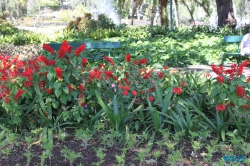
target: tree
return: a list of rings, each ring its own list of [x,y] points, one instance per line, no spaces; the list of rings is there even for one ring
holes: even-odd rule
[[[159,0],[159,8],[160,18],[161,26],[168,26],[169,24],[168,13],[167,6],[169,2],[169,0]]]
[[[237,19],[236,21],[234,14],[233,4],[232,0],[216,0],[217,9],[218,19],[218,26],[221,27],[225,27],[223,26],[227,25],[232,28],[235,28],[237,23]]]
[[[133,4],[132,7],[133,5],[132,10],[132,16],[131,14],[132,18],[131,21],[131,25],[133,25],[134,16],[136,12],[141,6],[143,2],[143,0],[133,0]]]

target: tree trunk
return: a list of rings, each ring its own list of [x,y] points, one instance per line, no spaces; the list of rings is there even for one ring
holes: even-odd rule
[[[168,0],[159,0],[159,6],[160,10],[159,15],[160,13],[160,18],[161,26],[168,26],[169,24],[168,14],[167,10]]]
[[[156,14],[156,5],[153,5],[151,10],[151,14],[150,25],[152,27],[154,23],[154,19]]]
[[[233,4],[232,0],[216,0],[217,9],[218,19],[218,27],[225,27],[223,26],[227,25],[232,28],[235,28],[237,23],[237,21],[234,16]]]

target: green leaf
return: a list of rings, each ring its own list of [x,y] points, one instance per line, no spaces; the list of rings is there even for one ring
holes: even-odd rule
[[[59,98],[62,92],[63,91],[59,88],[56,88],[55,90],[55,94],[57,98]]]
[[[54,84],[54,86],[56,89],[60,89],[61,87],[62,82],[61,84],[61,82],[57,80]]]
[[[54,76],[52,72],[49,72],[47,75],[48,80],[51,81],[52,80]]]
[[[69,94],[69,90],[68,87],[64,87],[63,89],[64,93]]]
[[[220,97],[222,100],[226,99],[226,93],[222,93],[221,92]]]
[[[113,100],[113,105],[114,113],[115,117],[117,117],[118,111],[118,106],[117,99],[116,95],[114,95]]]
[[[215,97],[218,93],[219,92],[217,88],[218,87],[214,87],[211,92],[210,96],[211,98]]]
[[[64,95],[60,97],[60,102],[64,104],[65,106],[67,103],[67,99]]]
[[[78,70],[74,70],[73,69],[72,74],[78,81],[79,77],[79,73]]]

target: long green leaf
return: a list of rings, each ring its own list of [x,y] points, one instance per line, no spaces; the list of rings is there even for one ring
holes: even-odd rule
[[[104,111],[106,115],[107,115],[111,122],[113,126],[116,126],[116,121],[115,116],[105,104],[102,99],[99,92],[96,90],[95,89],[95,94],[99,103]]]
[[[118,96],[114,95],[113,100],[113,105],[114,113],[115,117],[117,117],[118,111],[118,106],[117,97]]]

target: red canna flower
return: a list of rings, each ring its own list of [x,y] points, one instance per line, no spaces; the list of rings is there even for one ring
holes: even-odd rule
[[[130,62],[131,60],[131,55],[130,54],[126,54],[125,56],[125,60],[126,62]]]
[[[20,88],[16,94],[15,95],[16,100],[17,99],[20,98],[20,97],[25,91],[21,89]]]
[[[114,61],[109,57],[108,56],[104,56],[104,59],[108,61],[110,64],[114,65]]]
[[[127,96],[128,95],[128,91],[124,90],[122,93],[122,95]]]
[[[132,93],[135,97],[137,94],[138,93],[134,90],[132,90]]]
[[[220,104],[216,106],[216,111],[224,111],[226,108],[227,107],[223,104]]]
[[[87,63],[87,59],[86,58],[82,58],[82,66],[85,67],[86,67]]]
[[[63,80],[63,78],[62,74],[63,70],[61,68],[57,67],[55,68],[54,69],[55,73],[56,71],[56,76],[59,80]]]
[[[245,95],[245,89],[241,86],[237,86],[236,89],[236,93],[238,97],[245,97],[246,93]]]
[[[154,101],[154,97],[152,96],[150,96],[148,97],[149,101],[153,102]]]
[[[224,81],[224,77],[219,75],[218,77],[217,75],[217,80],[219,83],[223,83]]]
[[[182,93],[182,88],[180,87],[173,87],[173,93],[174,93],[178,95]]]
[[[129,91],[130,90],[130,86],[124,86],[124,89],[125,91]]]
[[[52,47],[47,44],[44,43],[43,45],[43,49],[51,53],[51,54],[55,54],[56,52]]]
[[[49,94],[52,94],[53,92],[54,91],[48,88],[46,88],[46,92]]]
[[[85,51],[86,43],[83,44],[77,48],[76,48],[75,53],[76,57],[77,55],[78,57],[83,50],[85,53],[86,49]]]

